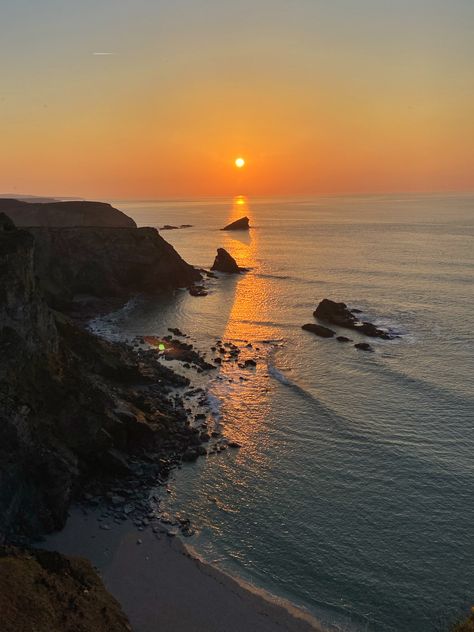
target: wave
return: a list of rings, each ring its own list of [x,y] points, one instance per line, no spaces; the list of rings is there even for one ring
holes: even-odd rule
[[[280,280],[289,280],[293,282],[296,282],[302,285],[325,285],[329,284],[329,281],[322,279],[313,279],[296,276],[288,275],[284,275],[265,273],[261,273],[257,272],[252,275],[258,278]]]
[[[303,387],[290,379],[269,360],[267,362],[267,367],[269,375],[282,384],[292,389],[293,391],[312,403],[323,409],[327,408],[311,393]],[[323,412],[329,412],[329,408]]]
[[[293,280],[302,281],[305,280],[299,277],[295,277],[290,275],[283,275],[264,273],[256,273],[254,276],[261,278],[277,279],[284,280]]]
[[[208,405],[211,413],[217,422],[222,418],[221,407],[221,400],[216,396],[208,392],[207,397]]]

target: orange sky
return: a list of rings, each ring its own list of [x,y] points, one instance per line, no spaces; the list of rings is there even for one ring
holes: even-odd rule
[[[406,0],[338,0],[332,3],[315,0],[265,0],[235,3],[213,0],[165,2],[110,0],[70,3],[48,0],[35,4],[23,0],[3,10],[0,28],[0,192],[66,195],[101,198],[137,198],[244,193],[256,195],[409,191],[474,190],[474,133],[473,44],[474,4],[464,1]],[[241,172],[232,163],[239,154],[248,161]]]

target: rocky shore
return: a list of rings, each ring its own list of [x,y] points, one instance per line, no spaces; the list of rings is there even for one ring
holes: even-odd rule
[[[125,298],[135,291],[174,288],[201,278],[153,229],[94,227],[42,227],[26,230],[17,228],[8,216],[0,216],[0,543],[28,546],[37,536],[64,527],[72,502],[103,503],[129,516],[128,499],[133,496],[133,511],[138,511],[148,485],[166,479],[172,466],[199,455],[200,431],[191,426],[179,390],[189,386],[189,379],[158,362],[158,350],[111,343],[96,337],[70,316],[70,307],[80,291],[99,296],[103,287]],[[44,558],[36,549],[2,549],[1,569],[14,567],[20,574],[34,575],[53,589],[57,578],[43,564]],[[109,603],[101,606],[105,624],[96,619],[91,599],[85,614],[77,604],[72,608],[85,618],[83,627],[62,628],[46,617],[38,621],[37,629],[128,630],[125,619],[111,597]],[[73,625],[74,617],[65,612],[74,601],[73,591],[79,591],[82,579],[74,571],[77,565],[59,556],[51,559],[55,568],[69,568],[63,602],[55,610],[48,607],[48,595],[33,592],[29,599],[44,603],[53,618],[67,616]],[[182,350],[200,371],[214,368],[183,342]],[[89,582],[100,582],[89,569]],[[19,601],[11,597],[12,614]]]
[[[28,232],[17,228],[3,216],[0,237],[0,292],[3,300],[0,306],[0,369],[1,437],[0,460],[0,533],[3,540],[63,527],[71,501],[92,481],[133,474],[130,457],[152,456],[164,473],[197,439],[188,426],[186,414],[178,397],[170,401],[169,394],[176,386],[186,385],[187,380],[155,361],[150,355],[138,354],[126,345],[112,344],[98,338],[76,324],[65,314],[52,311],[46,303],[36,276],[35,261],[35,238]]]
[[[226,441],[217,427],[207,426],[207,396],[202,388],[193,387],[187,374],[209,372],[224,362],[235,362],[247,370],[257,365],[251,356],[239,361],[242,349],[230,342],[216,340],[209,360],[186,339],[186,334],[175,328],[160,338],[140,338],[116,344],[97,337],[84,326],[84,319],[116,301],[118,305],[134,293],[195,286],[202,274],[187,264],[153,229],[101,226],[43,226],[18,229],[7,215],[0,214],[0,458],[0,517],[1,569],[16,568],[20,578],[26,573],[51,588],[51,594],[32,592],[28,599],[39,601],[37,630],[61,630],[56,621],[62,618],[74,623],[74,616],[69,617],[69,607],[85,620],[81,630],[127,630],[128,623],[114,600],[101,593],[100,619],[92,599],[86,604],[77,599],[87,582],[99,594],[102,585],[86,561],[74,561],[57,554],[51,558],[30,546],[42,535],[64,528],[72,504],[86,508],[101,507],[100,529],[105,532],[122,523],[132,523],[138,532],[191,535],[194,530],[188,518],[163,515],[159,498],[151,491],[165,486],[172,467],[240,445]],[[60,575],[64,588],[56,608],[49,607]],[[12,618],[20,601],[12,595]],[[166,363],[185,368],[184,373],[168,367]],[[86,310],[77,309],[84,294]]]

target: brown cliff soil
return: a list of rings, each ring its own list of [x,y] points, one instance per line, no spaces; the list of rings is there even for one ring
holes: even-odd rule
[[[58,553],[32,549],[26,550],[13,547],[0,547],[0,625],[3,632],[129,632],[131,629],[119,604],[105,589],[102,583],[89,561],[81,558],[63,556]]]

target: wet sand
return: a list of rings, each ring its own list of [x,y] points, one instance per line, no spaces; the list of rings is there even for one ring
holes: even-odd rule
[[[99,571],[107,588],[120,602],[131,623],[134,632],[312,632],[323,629],[310,616],[286,603],[243,584],[214,567],[199,560],[177,539],[162,533],[156,534],[150,529],[139,531],[129,520],[119,524],[109,521],[110,530],[103,530],[95,512],[84,513],[82,509],[74,508],[64,530],[47,538],[40,546],[67,554],[83,556],[89,559]]]

